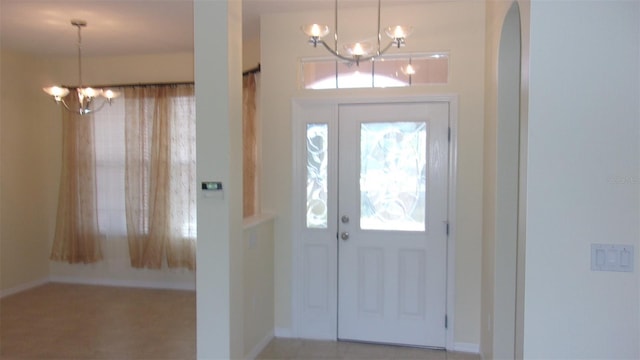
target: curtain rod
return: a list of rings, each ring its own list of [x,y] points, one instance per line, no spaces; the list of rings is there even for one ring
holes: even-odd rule
[[[164,86],[168,86],[175,85],[173,86],[184,85],[194,85],[193,81],[189,82],[172,82],[150,83],[135,83],[121,84],[99,85],[91,85],[91,87],[98,88],[111,88],[134,87],[143,87]],[[259,73],[261,70],[261,66],[259,63],[257,66],[251,69],[247,70],[242,73],[244,77],[245,76],[251,74]],[[64,87],[71,88],[76,88],[79,86],[71,86],[63,85]]]
[[[161,83],[134,83],[120,84],[98,85],[90,85],[90,87],[97,88],[115,88],[136,87],[144,87],[163,86],[167,86],[190,85],[194,85],[194,82],[163,82]],[[63,85],[65,87],[73,89],[78,87],[77,85],[73,86],[69,86]]]

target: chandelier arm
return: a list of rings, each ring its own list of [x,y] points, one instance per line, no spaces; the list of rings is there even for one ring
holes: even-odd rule
[[[390,42],[384,49],[380,50],[377,54],[364,57],[360,57],[357,59],[350,59],[352,63],[353,62],[359,63],[359,62],[372,60],[377,58],[381,56],[387,51],[394,45],[394,42]]]
[[[78,109],[72,109],[64,100],[64,98],[57,102],[60,103],[64,106],[65,109],[71,113],[76,113],[81,115],[85,115],[91,112],[93,111],[88,109],[81,107],[83,106],[79,106]]]
[[[100,98],[101,103],[99,107],[89,110],[92,112],[101,110],[108,102],[110,105],[110,101],[106,99],[102,98]]]
[[[105,99],[101,99],[101,103],[99,107],[94,107],[93,109],[89,108],[89,104],[87,104],[87,107],[82,110],[81,110],[84,115],[99,111],[100,110],[104,107],[106,103],[110,103],[111,102]],[[95,103],[95,98],[94,100],[93,99],[91,103]]]
[[[319,40],[318,42],[322,44],[325,48],[327,50],[333,55],[338,58],[343,60],[351,62],[355,62],[355,60],[351,57],[347,57],[340,54],[329,47],[323,40]]]
[[[385,53],[395,44],[395,41],[391,41],[386,47],[381,50],[379,50],[378,54],[375,56],[374,57],[383,55]]]
[[[376,54],[364,57],[365,56],[361,56],[356,58],[352,57],[347,57],[342,55],[336,51],[333,50],[326,42],[320,39],[316,42],[323,45],[323,47],[333,55],[339,59],[353,63],[359,64],[360,62],[367,61],[374,59],[382,55],[392,47],[396,42],[392,41],[388,44]]]
[[[58,102],[57,100],[57,102],[62,104],[67,110],[67,111],[72,112],[77,112],[74,110],[72,110],[64,100],[64,99],[61,98]]]

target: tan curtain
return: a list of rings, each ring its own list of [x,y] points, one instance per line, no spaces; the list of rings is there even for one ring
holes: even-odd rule
[[[256,123],[256,75],[251,73],[243,77],[243,214],[245,218],[252,216],[257,214],[257,155],[258,157],[256,138],[257,134]]]
[[[100,244],[102,237],[99,232],[98,221],[96,175],[96,163],[94,143],[94,121],[92,116],[68,112],[63,109],[63,151],[62,166],[55,235],[50,258],[52,260],[73,263],[93,263],[103,259]],[[75,104],[72,99],[69,104],[72,108],[78,106],[76,98]]]
[[[125,182],[127,230],[132,267],[157,269],[162,267],[164,259],[169,268],[180,267],[195,269],[196,227],[195,134],[195,110],[193,85],[136,87],[125,89],[125,131],[126,151]]]

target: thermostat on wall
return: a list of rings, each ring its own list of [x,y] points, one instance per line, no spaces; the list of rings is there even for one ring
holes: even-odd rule
[[[207,182],[202,182],[202,190],[212,191],[221,190],[223,189],[222,182],[210,181],[205,181]]]

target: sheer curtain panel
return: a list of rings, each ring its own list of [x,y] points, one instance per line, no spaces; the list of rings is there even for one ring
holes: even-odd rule
[[[78,114],[68,112],[63,109],[63,133],[62,166],[55,234],[50,259],[57,261],[65,261],[69,263],[93,263],[103,259],[100,244],[102,237],[99,230],[98,223],[97,189],[96,182],[96,159],[94,143],[94,122],[92,116],[88,115],[82,116]],[[72,108],[78,104],[70,104]]]
[[[195,269],[196,229],[195,121],[194,85],[129,87],[125,89],[125,137],[126,141],[125,196],[128,241],[131,265],[137,268],[160,269],[165,261],[169,268],[180,267]]]
[[[257,194],[257,168],[258,160],[257,137],[257,123],[256,118],[257,108],[256,99],[257,95],[256,76],[254,72],[243,76],[243,215],[245,218],[256,215],[258,211]]]

